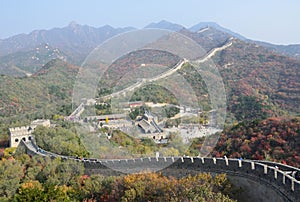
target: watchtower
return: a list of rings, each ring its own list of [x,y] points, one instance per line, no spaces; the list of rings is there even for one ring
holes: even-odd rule
[[[17,147],[21,141],[22,140],[26,142],[26,141],[30,141],[32,139],[32,135],[33,129],[29,126],[23,126],[21,127],[9,128],[10,136],[10,143],[9,141],[10,147]]]
[[[38,119],[33,121],[32,121],[30,126],[26,126],[11,128],[9,128],[10,141],[9,142],[10,147],[18,147],[18,146],[21,141],[22,140],[26,142],[32,140],[32,133],[37,126],[40,125],[44,126],[45,127],[50,127],[50,120]]]

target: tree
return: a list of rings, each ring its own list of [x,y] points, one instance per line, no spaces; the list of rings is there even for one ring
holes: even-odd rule
[[[252,96],[244,96],[242,95],[238,97],[236,105],[232,106],[232,111],[237,119],[237,120],[241,121],[257,119],[263,119],[267,118],[267,113],[265,112],[262,104],[256,97]]]
[[[0,200],[5,199],[9,199],[13,197],[16,192],[17,188],[19,187],[19,183],[23,175],[23,168],[20,162],[13,160],[2,159],[0,162]]]
[[[53,128],[48,128],[40,126],[39,126],[35,129],[34,133],[36,141],[38,146],[48,151],[68,156],[76,156],[74,155],[80,156],[87,157],[89,154],[80,140],[77,134],[74,132],[72,127],[67,129],[68,128],[60,127],[60,126]]]
[[[22,184],[21,185],[19,189],[17,194],[14,196],[15,201],[30,201],[28,202],[43,201],[71,201],[71,199],[68,195],[69,188],[65,186],[58,186],[50,184],[46,184],[42,185],[39,181],[30,181]]]
[[[38,201],[45,201],[45,196],[44,196],[42,184],[38,181],[29,181],[21,184],[19,190],[18,188],[18,193],[14,196],[15,201],[29,201],[27,202],[33,201],[31,202]]]

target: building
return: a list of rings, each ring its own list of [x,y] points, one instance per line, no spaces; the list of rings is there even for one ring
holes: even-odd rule
[[[51,124],[49,119],[39,119],[32,121],[30,127],[31,125],[31,127],[33,130],[38,126],[50,127]]]
[[[132,108],[140,107],[144,105],[144,102],[142,101],[131,101],[133,102],[128,102],[129,107]]]
[[[40,125],[46,127],[50,127],[50,120],[38,119],[33,121],[32,121],[30,126],[14,127],[16,128],[9,128],[9,132],[10,138],[9,143],[10,147],[18,147],[19,144],[22,140],[26,142],[27,141],[31,141],[32,139],[32,134],[35,128]]]
[[[106,115],[92,116],[89,116],[85,117],[84,121],[86,122],[90,120],[97,120],[99,122],[108,120],[109,121],[118,120],[122,120],[126,119],[126,115],[124,114],[110,114]]]
[[[145,113],[137,123],[137,125],[140,129],[142,133],[160,133],[164,131],[156,124],[157,119],[154,115],[149,112],[145,111]]]
[[[26,141],[30,141],[32,139],[32,135],[33,129],[29,126],[23,126],[21,127],[9,128],[10,138],[10,139],[9,143],[10,147],[18,147],[18,146],[21,141],[22,140],[26,142]]]

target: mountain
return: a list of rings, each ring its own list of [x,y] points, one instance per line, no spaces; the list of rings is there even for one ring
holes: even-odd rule
[[[235,39],[233,45],[218,53],[212,57],[222,76],[226,91],[228,115],[237,121],[248,120],[276,115],[283,115],[287,113],[300,113],[298,105],[300,88],[299,75],[296,68],[300,66],[300,62],[281,55],[276,55],[264,48]],[[22,114],[38,114],[41,116],[57,113],[67,115],[70,111],[61,112],[59,107],[68,105],[70,110],[71,98],[71,94],[73,86],[79,67],[70,64],[61,60],[55,59],[46,64],[30,77],[18,78],[2,75],[0,78],[0,92],[1,97],[0,106],[0,116],[5,117],[18,116]],[[110,78],[102,80],[112,83],[117,82],[129,72],[135,72],[134,68],[138,67],[143,63],[158,63],[163,65],[155,67],[157,72],[166,71],[177,63],[178,58],[166,52],[162,53],[158,51],[148,50],[135,52],[123,57],[113,65],[107,75]],[[191,65],[184,65],[178,73],[182,75],[195,91],[203,107],[209,105],[208,93],[204,82]],[[151,77],[153,67],[146,65],[143,69],[143,73]],[[154,96],[150,99],[159,99]],[[140,78],[140,74],[138,74],[136,78]],[[136,77],[130,76],[131,79]]]
[[[276,51],[283,54],[288,55],[295,58],[300,60],[300,44],[294,44],[292,45],[281,45],[273,46]]]
[[[72,56],[86,56],[88,50],[89,52],[98,45],[107,39],[117,34],[134,29],[129,27],[125,28],[114,28],[108,25],[98,28],[91,27],[86,25],[80,25],[75,22],[71,22],[67,27],[59,28],[54,28],[50,30],[38,30],[34,31],[27,35],[26,34],[22,34],[14,36],[2,41],[0,44],[0,56],[6,55],[12,53],[30,50],[35,48],[41,44],[47,44],[55,48],[57,48],[68,54]],[[77,61],[79,60],[75,58],[71,58]]]
[[[71,97],[74,83],[79,67],[58,59],[54,59],[46,64],[36,73],[29,77],[19,78],[3,75],[0,76],[0,98],[0,116],[3,123],[6,116],[7,120],[12,121],[15,119],[24,119],[25,115],[29,119],[46,117],[50,118],[54,113],[63,114],[69,114],[72,107],[71,104],[72,102]]]
[[[196,42],[207,52],[211,51],[213,48],[221,46],[229,40],[229,39],[233,36],[225,32],[220,31],[214,28],[209,28],[202,32],[192,32],[189,30],[184,28],[178,32],[192,39]]]
[[[277,45],[260,41],[251,40],[239,34],[221,26],[218,24],[214,22],[201,22],[189,28],[190,31],[199,33],[204,32],[208,32],[209,30],[213,28],[214,29],[230,35],[241,40],[246,41],[251,43],[255,43],[262,46],[267,48],[275,52],[286,55],[286,56],[293,57],[297,59],[300,59],[300,44],[284,45]]]
[[[256,41],[254,42],[269,49],[275,52],[276,52],[292,57],[300,60],[300,44],[284,45],[276,45],[269,43],[258,41]]]
[[[281,109],[284,109],[293,114],[300,114],[300,109],[298,104],[300,101],[300,75],[299,71],[300,61],[286,56],[275,53],[264,47],[254,44],[235,39],[230,47],[229,47],[217,54],[212,58],[218,67],[226,87],[229,111],[233,112],[235,111],[234,107],[241,106],[241,111],[247,114],[247,110],[243,106],[247,107],[239,98],[244,95],[247,96],[253,96],[262,106],[262,110],[267,113],[273,111],[272,113],[277,111],[274,115],[280,113]]]
[[[75,22],[71,22],[68,26],[61,28],[55,28],[48,30],[36,30],[28,34],[21,34],[5,39],[0,40],[0,74],[16,76],[23,76],[32,74],[49,61],[55,58],[59,58],[76,65],[81,65],[84,60],[94,48],[106,40],[118,34],[136,29],[132,27],[118,28],[114,28],[108,25],[97,28],[86,25],[80,25]],[[181,25],[163,20],[156,23],[151,23],[144,28],[150,28],[167,29],[179,32],[188,36],[196,41],[207,51],[227,41],[230,37],[234,37],[250,43],[254,43],[267,48],[275,52],[299,59],[300,57],[300,45],[292,45],[284,46],[265,43],[263,42],[251,41],[240,35],[213,22],[203,22],[193,26],[188,29]],[[47,45],[48,49],[44,49]]]
[[[239,121],[257,119],[263,119],[272,116],[280,116],[289,114],[296,115],[300,113],[300,109],[298,105],[300,101],[300,75],[298,70],[300,65],[300,61],[274,52],[266,48],[253,43],[249,43],[238,39],[228,39],[229,35],[225,33],[223,35],[219,35],[217,30],[213,29],[211,33],[194,33],[187,30],[180,31],[192,38],[208,51],[217,47],[225,47],[224,44],[232,44],[220,51],[216,52],[210,57],[218,69],[223,79],[225,86],[227,100],[227,104],[229,117],[233,117],[233,121]],[[177,72],[182,75],[185,79],[195,91],[202,106],[207,110],[208,96],[206,85],[195,69],[189,65],[185,65]],[[139,65],[146,62],[128,57],[124,57],[122,62],[113,65],[109,72],[106,72],[107,77],[105,81],[111,83],[110,87],[119,82],[121,78],[124,79],[124,75],[135,72],[135,67],[140,67]],[[139,57],[148,57],[153,53],[147,52],[139,52]],[[167,64],[174,64],[172,57],[161,57],[162,61],[166,59],[170,60]],[[146,68],[143,68],[137,76],[139,79],[142,73],[145,74]],[[135,82],[134,76],[130,78]],[[151,97],[152,101],[158,99]],[[149,69],[153,73],[154,69]],[[102,87],[107,86],[102,83]],[[160,71],[160,68],[155,71]]]
[[[184,28],[182,25],[177,24],[163,20],[157,23],[151,23],[148,25],[144,27],[147,28],[152,28],[161,29],[165,29],[173,31],[178,31]]]
[[[114,28],[108,25],[98,28],[91,27],[86,25],[80,25],[72,21],[67,27],[59,28],[55,28],[48,30],[38,30],[34,31],[29,34],[20,34],[0,41],[0,74],[10,70],[4,70],[13,66],[31,72],[28,68],[32,65],[35,66],[35,62],[34,60],[26,66],[19,65],[23,63],[24,59],[28,61],[33,56],[33,52],[42,45],[46,44],[54,50],[58,50],[63,53],[63,57],[68,61],[74,64],[80,65],[88,54],[97,46],[106,40],[117,34],[134,29],[133,27],[119,28]],[[53,59],[52,55],[48,58],[44,58],[44,64],[52,59]],[[15,58],[15,63],[11,61],[11,58]],[[18,59],[19,55],[23,54],[23,56]],[[60,58],[60,54],[58,58]]]
[[[201,32],[207,30],[205,29],[213,28],[222,32],[227,33],[234,37],[242,40],[246,40],[247,39],[243,36],[226,28],[225,28],[214,22],[201,22],[189,28],[190,31],[195,32]]]
[[[224,157],[225,154],[227,157],[236,158],[253,159],[260,160],[265,159],[271,161],[275,161],[288,164],[296,167],[300,167],[300,130],[299,132],[300,124],[300,117],[295,118],[270,118],[265,120],[242,123],[228,128],[221,133],[218,143],[212,154],[217,157]]]
[[[53,59],[57,59],[65,60],[67,59],[67,55],[65,54],[57,48],[53,48],[47,44],[41,44],[38,46],[33,50],[32,50],[25,52],[20,52],[12,53],[8,55],[0,57],[0,74],[23,77],[21,76],[29,76],[37,71],[44,65],[48,62]]]
[[[212,59],[219,69],[226,87],[228,102],[228,110],[237,121],[244,117],[239,115],[241,111],[255,110],[255,117],[262,117],[274,115],[281,115],[285,113],[300,113],[298,105],[299,101],[300,78],[298,69],[300,65],[300,61],[277,53],[269,49],[251,42],[237,39],[232,39],[232,35],[226,32],[221,31],[213,27],[203,28],[200,31],[194,32],[172,23],[163,21],[147,26],[168,28],[180,27],[180,33],[186,35],[194,40],[208,52],[217,47],[221,47],[225,44],[231,41],[232,45],[212,55]],[[32,78],[22,78],[16,79],[11,77],[1,76],[1,85],[2,96],[7,97],[1,100],[3,109],[10,109],[11,98],[18,95],[10,96],[15,91],[10,86],[14,86],[19,89],[23,82],[31,81],[37,86],[36,79],[49,75],[48,73],[44,75],[40,72],[50,72],[45,67],[60,66],[66,65],[46,63],[55,58],[59,58],[70,63],[70,61],[79,60],[87,55],[91,49],[104,40],[116,34],[132,28],[127,28],[115,29],[109,26],[105,26],[100,28],[95,28],[84,25],[79,25],[73,22],[68,26],[64,28],[57,28],[46,31],[46,30],[35,31],[28,35],[20,35],[6,39],[0,42],[6,46],[0,46],[0,52],[5,49],[10,50],[10,54],[0,57],[1,71],[7,74],[22,76],[26,74],[33,74]],[[196,78],[191,74],[192,70],[188,65],[186,69],[182,69],[182,74],[186,76],[197,90],[204,84],[202,80],[195,82]],[[243,103],[250,103],[253,98],[256,104],[253,109],[243,109]],[[133,60],[125,60],[126,68],[123,64],[119,67],[124,69],[122,70],[115,69],[115,73],[120,73],[129,66]],[[172,64],[172,63],[167,56],[160,58],[165,60],[164,64]],[[22,113],[24,109],[21,108],[15,112],[9,112],[6,114]],[[33,96],[41,96],[35,94],[33,87],[29,87]],[[111,78],[121,78],[124,75],[115,75]],[[56,77],[64,81],[63,74]],[[55,85],[59,86],[60,80],[56,80]],[[26,98],[23,97],[18,100],[26,101]],[[53,80],[52,78],[47,77],[43,83],[48,79]],[[14,85],[7,86],[6,82]],[[25,107],[25,111],[32,107]],[[14,43],[18,40],[20,44]],[[18,92],[21,96],[23,92]],[[20,42],[25,39],[24,43]],[[40,42],[51,41],[46,43]],[[66,80],[72,79],[68,77]],[[113,79],[109,80],[113,83]],[[245,96],[247,98],[239,98]],[[140,64],[144,63],[137,61]]]

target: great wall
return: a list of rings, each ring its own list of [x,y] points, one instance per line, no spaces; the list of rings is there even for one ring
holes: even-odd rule
[[[121,175],[125,173],[152,172],[160,172],[167,176],[171,176],[180,177],[188,175],[194,175],[200,172],[208,172],[212,174],[225,173],[235,186],[243,190],[240,195],[238,201],[270,201],[274,202],[289,201],[295,202],[300,201],[300,181],[298,181],[290,174],[294,171],[300,172],[300,169],[279,163],[264,161],[257,161],[242,159],[195,157],[156,157],[125,159],[92,159],[84,158],[80,159],[75,157],[58,155],[44,150],[38,147],[31,141],[23,141],[22,139],[20,146],[24,148],[26,153],[32,156],[37,155],[47,156],[51,158],[60,158],[67,161],[76,163],[84,163],[85,174],[101,174],[107,176],[112,176]]]
[[[149,172],[160,172],[167,176],[183,177],[189,175],[194,175],[200,172],[208,172],[213,175],[221,173],[225,173],[234,185],[242,191],[237,201],[266,201],[279,202],[283,201],[300,202],[300,181],[296,180],[291,174],[296,171],[300,173],[300,169],[286,165],[278,163],[266,161],[258,161],[243,159],[217,158],[199,157],[153,157],[125,159],[93,159],[59,155],[42,149],[35,144],[28,126],[11,130],[11,147],[18,144],[20,148],[24,148],[26,153],[32,156],[39,155],[52,158],[60,158],[71,163],[83,163],[85,170],[85,174],[101,174],[107,176],[115,176],[128,173]],[[233,44],[230,38],[229,41],[222,46],[211,50],[204,58],[197,61],[199,63],[203,63],[217,52],[227,48]],[[160,79],[171,74],[176,70],[180,69],[186,60],[182,60],[175,67],[162,75],[143,81],[143,82]],[[78,107],[67,119],[76,118],[84,111],[85,104],[81,103]],[[134,90],[138,84],[134,84],[123,91],[114,93],[114,95],[121,94],[125,92]]]

